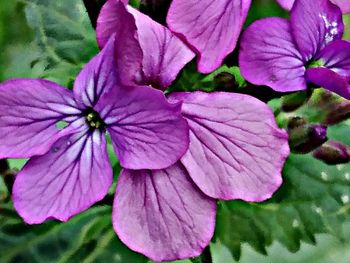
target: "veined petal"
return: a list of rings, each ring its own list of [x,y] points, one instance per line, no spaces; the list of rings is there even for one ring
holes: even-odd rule
[[[344,14],[350,12],[350,1],[346,0],[329,0],[336,5],[338,5]],[[291,9],[295,1],[296,0],[277,0],[277,1],[284,9],[289,10]]]
[[[293,37],[305,61],[307,61],[313,58],[328,44],[335,40],[342,38],[344,28],[341,10],[335,5],[328,0],[320,0],[316,1],[304,0],[296,0],[291,11],[291,19],[290,19]]]
[[[135,9],[129,7],[129,11],[134,15],[138,31],[138,36],[143,53],[143,79],[141,83],[145,85],[151,85],[155,88],[163,90],[170,86],[175,79],[181,69],[190,61],[194,58],[195,54],[177,37],[166,28]]]
[[[83,69],[79,74],[76,79],[74,85],[74,93],[77,98],[84,103],[85,106],[90,107],[94,107],[103,94],[109,91],[120,82],[118,74],[116,67],[115,40],[113,35],[109,40],[106,45],[101,52],[92,59]]]
[[[65,133],[55,126],[60,120],[76,119],[76,115],[81,113],[80,105],[74,100],[72,92],[50,81],[30,79],[18,79],[4,82],[0,86],[0,159],[5,158],[25,158],[46,153],[54,142]]]
[[[175,32],[189,44],[196,52],[199,55],[198,70],[203,73],[210,73],[219,67],[222,63],[225,57],[235,49],[237,41],[250,6],[251,0],[220,0],[216,1],[208,0],[203,0],[199,2],[196,0],[173,0],[168,13],[167,19],[167,23],[170,29]]]
[[[102,48],[106,45],[110,37],[115,33],[115,49],[116,63],[115,67],[119,78],[123,84],[128,85],[139,81],[141,72],[142,60],[142,51],[137,38],[137,30],[133,16],[127,11],[125,4],[128,1],[114,0],[108,0],[101,9],[97,22],[97,26],[96,31],[98,44]],[[117,22],[122,21],[122,24]]]
[[[118,180],[113,210],[113,226],[120,239],[131,249],[143,254],[155,261],[175,260],[198,256],[209,243],[214,233],[216,209],[216,202],[202,193],[195,185],[182,165],[179,163],[171,167],[163,170],[143,170],[137,171],[123,170]]]
[[[350,86],[346,79],[335,72],[327,68],[311,68],[306,71],[306,78],[308,82],[311,82],[319,86],[329,90],[336,93],[341,96],[347,99],[350,99]]]
[[[322,60],[324,67],[328,68],[350,81],[350,42],[342,40],[336,40],[325,47],[319,54],[318,59]]]
[[[290,32],[290,26],[287,20],[280,18],[267,18],[257,21],[247,28],[242,37],[241,44],[241,48],[239,56],[239,62],[242,75],[250,82],[257,85],[266,85],[277,91],[283,92],[292,91],[303,90],[307,88],[304,76],[305,72],[304,63],[300,54],[295,45]]]
[[[13,193],[14,206],[23,219],[30,224],[36,224],[41,223],[47,219],[54,218],[62,221],[66,221],[72,216],[86,209],[96,202],[100,200],[107,194],[108,190],[112,183],[112,169],[109,162],[104,134],[97,131],[91,134],[87,134],[85,130],[62,138],[56,142],[48,153],[42,156],[32,158],[25,166],[16,177]]]
[[[138,82],[139,84],[148,85],[164,90],[169,86],[176,77],[180,70],[194,57],[194,53],[178,38],[174,35],[165,27],[159,24],[135,9],[128,7],[128,11],[133,15],[136,21],[137,32],[138,40],[142,50],[143,58],[140,56],[134,58],[142,62],[142,73]],[[123,8],[118,0],[109,0],[101,10],[97,31],[98,39],[106,39],[112,34],[116,33],[116,41],[123,41],[123,37],[122,32],[118,29],[125,23],[121,16],[122,12],[118,11],[119,8]]]
[[[270,198],[282,183],[281,171],[289,152],[288,137],[285,131],[278,129],[274,116],[270,108],[265,104],[251,96],[220,92],[212,93],[197,92],[193,93],[175,93],[170,96],[170,101],[183,101],[182,112],[190,127],[190,148],[181,160],[194,181],[204,193],[213,198],[229,200],[234,199],[241,199],[247,201],[262,201]]]
[[[126,87],[120,86],[110,94],[108,94],[97,104],[96,109],[107,126],[107,129],[111,135],[114,147],[122,167],[130,169],[163,169],[173,164],[182,157],[188,147],[188,126],[186,121],[181,114],[181,104],[169,104],[164,95],[161,91],[148,87]]]

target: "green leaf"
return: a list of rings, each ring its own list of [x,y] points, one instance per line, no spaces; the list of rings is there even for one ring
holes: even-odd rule
[[[343,39],[349,39],[350,37],[350,14],[346,14],[348,15],[344,15],[343,18],[343,19],[345,26],[344,34]]]
[[[76,1],[64,0],[57,1],[53,0],[26,0],[26,15],[28,23],[35,33],[36,43],[40,46],[41,54],[38,61],[44,65],[46,69],[40,77],[50,79],[63,85],[67,85],[71,84],[77,74],[84,64],[93,56],[97,54],[98,50],[95,38],[95,33],[91,25],[83,4],[81,0]]]
[[[245,27],[249,25],[255,21],[256,20],[261,19],[267,17],[287,17],[288,15],[289,14],[278,5],[276,0],[254,0],[256,1],[252,1],[252,5],[251,6],[245,23]]]
[[[28,52],[30,47],[28,45],[32,40],[33,33],[28,26],[24,14],[24,7],[22,2],[22,4],[15,1],[1,1],[0,16],[0,44],[1,48],[0,57],[0,81],[11,78],[20,77],[31,77],[30,61],[27,65],[26,61],[36,52]],[[14,59],[14,57],[21,57],[21,59]]]
[[[66,223],[62,223],[50,221],[40,225],[30,226],[25,224],[13,213],[10,218],[12,209],[8,205],[0,207],[2,211],[7,211],[7,214],[2,213],[0,217],[0,251],[5,252],[1,256],[1,262],[58,262],[62,263],[67,262],[107,262],[112,260],[117,263],[141,263],[147,261],[144,257],[131,251],[124,246],[117,237],[112,227],[111,220],[111,209],[109,206],[103,207],[94,207],[83,213],[76,216]]]
[[[289,251],[294,252],[298,251],[302,241],[312,244],[316,243],[315,234],[322,233],[328,233],[334,235],[340,240],[344,239],[342,224],[350,218],[350,164],[343,165],[329,166],[315,159],[310,155],[301,155],[291,154],[283,170],[284,184],[270,201],[258,204],[241,202],[242,201],[223,202],[219,204],[215,241],[224,244],[231,252],[236,259],[240,258],[242,243],[249,243],[254,249],[262,254],[267,254],[266,249],[274,241],[280,241]],[[350,143],[348,135],[349,126],[345,124],[330,127],[329,136],[335,139],[343,138],[343,142]]]

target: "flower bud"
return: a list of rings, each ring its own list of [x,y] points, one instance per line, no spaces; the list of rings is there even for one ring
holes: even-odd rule
[[[288,128],[289,130],[295,128],[302,126],[306,124],[307,124],[307,122],[305,118],[298,116],[294,117],[293,116],[290,120],[289,118],[288,124]]]
[[[350,101],[346,100],[339,103],[328,112],[325,119],[325,123],[329,125],[333,125],[341,122],[349,118],[350,116]]]
[[[215,89],[219,91],[231,91],[236,87],[238,86],[236,82],[235,76],[234,76],[231,74],[226,72],[222,72],[215,76],[214,79]]]
[[[317,148],[325,142],[327,141],[327,127],[323,125],[315,125],[305,124],[288,130],[289,136],[289,141],[290,147],[292,152],[305,154],[310,152]]]
[[[299,108],[300,107],[309,100],[310,96],[310,93],[306,91],[302,91],[302,92],[293,93],[285,96],[282,99],[282,111],[287,112],[291,112]]]
[[[327,164],[331,165],[347,163],[350,161],[350,152],[348,146],[345,145],[339,142],[335,141],[332,140],[325,143],[320,147],[313,152],[313,156],[317,159],[322,161]]]

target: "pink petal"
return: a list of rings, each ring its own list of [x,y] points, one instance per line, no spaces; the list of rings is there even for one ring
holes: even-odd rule
[[[337,5],[338,5],[344,14],[349,13],[350,11],[350,1],[348,0],[332,0],[330,1]]]
[[[118,76],[123,84],[132,84],[136,82],[140,79],[140,74],[142,62],[142,51],[137,39],[137,30],[133,16],[126,10],[125,3],[128,1],[114,0],[109,0],[103,7],[98,18],[96,31],[98,44],[102,48],[106,45],[110,37],[114,34],[116,38],[115,45],[116,67],[116,71],[118,72]],[[124,21],[121,23],[114,23],[117,21]]]
[[[181,40],[171,33],[168,29],[154,21],[147,16],[132,8],[128,7],[129,12],[133,15],[136,21],[137,32],[138,40],[142,50],[143,56],[134,56],[135,60],[142,61],[142,75],[138,81],[139,84],[149,85],[164,90],[169,86],[176,77],[179,72],[189,61],[193,59],[194,54]],[[119,8],[123,8],[118,0],[109,0],[102,9],[98,21],[97,34],[100,45],[104,46],[104,40],[111,36],[112,34],[116,34],[116,42],[122,42],[124,37],[123,32],[117,29],[124,25],[120,21],[126,20],[121,15],[123,12],[118,11]]]
[[[296,0],[277,0],[277,1],[283,8],[287,10],[291,10],[293,5],[295,1]]]
[[[318,59],[321,59],[324,64],[323,66],[335,72],[350,81],[350,42],[341,40],[336,40],[325,47],[319,54]]]
[[[348,0],[329,0],[336,5],[338,5],[344,14],[350,12],[350,1]],[[295,1],[296,0],[277,0],[277,1],[284,9],[289,10],[291,9]]]
[[[143,254],[155,261],[175,260],[198,256],[209,243],[214,233],[216,209],[216,202],[202,193],[194,184],[181,164],[177,164],[167,169],[154,171],[146,170],[137,171],[123,170],[118,180],[113,210],[113,226],[120,239],[131,249]]]
[[[291,26],[294,39],[305,61],[308,61],[318,54],[326,45],[335,40],[342,38],[344,27],[342,20],[342,14],[339,8],[333,4],[328,0],[320,0],[316,1],[304,0],[297,0],[293,6],[291,13]]]
[[[173,34],[165,27],[159,24],[140,12],[130,7],[129,11],[135,16],[140,44],[143,51],[143,78],[142,83],[147,84],[159,89],[164,90],[172,84],[181,69],[190,61],[194,58],[195,54],[177,37]]]
[[[90,61],[83,69],[78,75],[74,84],[74,93],[77,98],[81,101],[88,107],[94,107],[103,94],[109,91],[120,82],[116,67],[117,63],[115,53],[115,44],[114,37],[111,37],[106,45],[103,50]]]
[[[0,86],[0,159],[5,158],[25,158],[46,153],[54,142],[66,133],[66,131],[62,131],[55,126],[61,120],[71,121],[77,118],[76,115],[81,113],[80,107],[73,98],[73,94],[68,90],[50,81],[29,79],[18,79],[4,82]]]
[[[311,68],[306,71],[306,75],[307,81],[311,82],[319,86],[329,90],[336,93],[341,96],[347,99],[350,99],[350,86],[346,79],[335,72],[327,68]]]
[[[13,193],[14,206],[23,219],[30,224],[36,224],[41,223],[47,219],[54,218],[62,221],[66,221],[72,216],[90,207],[91,205],[100,200],[106,195],[112,182],[112,172],[107,153],[106,142],[103,134],[97,131],[92,134],[87,134],[86,131],[63,137],[53,145],[51,151],[44,155],[39,157],[33,157],[25,166],[16,177]]]
[[[218,0],[220,1],[204,0],[200,1],[200,3],[196,0],[173,0],[168,13],[167,22],[170,29],[175,32],[189,44],[196,52],[199,55],[198,70],[203,73],[210,73],[219,67],[222,63],[225,57],[234,50],[248,12],[250,6],[251,0]]]
[[[181,114],[181,106],[179,103],[175,104],[170,104],[161,91],[148,87],[126,87],[120,86],[110,94],[108,94],[97,104],[96,109],[107,125],[107,129],[111,135],[114,147],[122,167],[130,169],[163,169],[173,164],[181,158],[188,148],[188,124]]]
[[[304,75],[305,71],[304,63],[301,56],[294,43],[290,30],[290,26],[287,20],[280,18],[268,18],[257,21],[247,28],[242,37],[241,44],[241,48],[239,56],[239,63],[242,74],[246,80],[256,85],[266,85],[277,91],[284,92],[302,90],[307,89]]]
[[[204,193],[211,197],[225,200],[240,199],[247,201],[262,201],[268,199],[278,189],[282,182],[281,170],[289,153],[288,139],[285,131],[278,129],[273,113],[267,105],[252,97],[245,95],[220,92],[214,93],[194,92],[196,93],[174,93],[169,99],[173,101],[183,101],[182,113],[189,123],[190,129],[190,148],[181,160],[194,181]]]

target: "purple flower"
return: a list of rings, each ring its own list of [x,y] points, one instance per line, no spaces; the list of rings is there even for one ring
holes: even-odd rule
[[[210,93],[198,92],[188,93],[172,93],[168,98],[171,103],[182,103],[182,113],[190,126],[190,142],[189,149],[180,161],[168,168],[157,170],[141,170],[123,169],[118,179],[113,210],[113,223],[115,231],[123,242],[131,249],[141,253],[156,261],[181,259],[198,256],[209,243],[214,233],[216,212],[216,199],[232,200],[261,201],[268,199],[282,183],[281,170],[289,152],[286,132],[278,129],[272,112],[267,105],[250,96],[221,92]],[[140,58],[142,69],[138,81],[164,90],[175,78],[180,69],[195,55],[175,36],[170,31],[129,6],[129,11],[134,15],[137,27],[137,34],[144,56]],[[106,41],[125,20],[120,17],[118,11],[121,7],[119,0],[109,0],[102,9],[98,20],[97,37],[102,47]],[[117,33],[115,41],[123,41],[122,36]]]
[[[159,89],[164,90],[169,86],[176,77],[180,70],[190,61],[195,57],[194,53],[188,48],[184,44],[180,39],[175,36],[167,29],[154,21],[147,16],[129,6],[128,10],[134,17],[136,25],[138,29],[136,33],[142,53],[135,57],[139,58],[138,63],[143,64],[138,73],[137,81],[142,84],[151,85]],[[120,24],[121,18],[117,15],[120,9],[119,2],[127,3],[129,1],[112,0],[108,0],[103,8],[97,22],[97,40],[100,47],[104,46],[112,34],[115,33]],[[122,34],[116,34],[116,41],[124,42]]]
[[[350,1],[348,0],[331,0],[331,2],[339,6],[343,13],[349,13],[350,11]],[[277,1],[283,8],[287,10],[291,10],[295,1],[296,0],[277,0]]]
[[[188,124],[181,114],[181,104],[169,104],[161,91],[149,87],[132,85],[129,78],[137,67],[137,59],[133,58],[140,48],[132,32],[136,30],[132,16],[124,9],[119,9],[119,15],[126,21],[117,31],[123,42],[115,42],[113,35],[101,53],[92,59],[81,72],[75,82],[73,92],[48,81],[30,79],[10,80],[0,85],[0,158],[31,158],[17,176],[14,186],[13,195],[15,208],[27,223],[40,223],[49,218],[54,218],[64,221],[87,208],[104,197],[112,183],[112,171],[107,152],[105,132],[110,134],[115,151],[122,166],[131,169],[163,169],[173,164],[188,150]],[[62,129],[56,127],[64,123],[67,127]]]
[[[266,85],[277,91],[285,92],[303,90],[307,89],[307,82],[313,83],[337,93],[346,98],[350,98],[350,90],[348,82],[350,78],[350,42],[341,40],[344,27],[340,9],[328,0],[311,1],[307,0],[296,0],[292,10],[289,20],[280,18],[268,18],[260,20],[254,23],[243,33],[239,58],[240,68],[243,76],[249,81],[257,85]]]
[[[167,23],[170,29],[183,39],[196,53],[199,57],[198,66],[198,70],[203,73],[209,73],[220,67],[225,57],[235,49],[236,45],[250,6],[252,0],[218,0],[220,1],[204,0],[200,1],[200,5],[197,0],[173,0],[168,13],[167,19]]]

